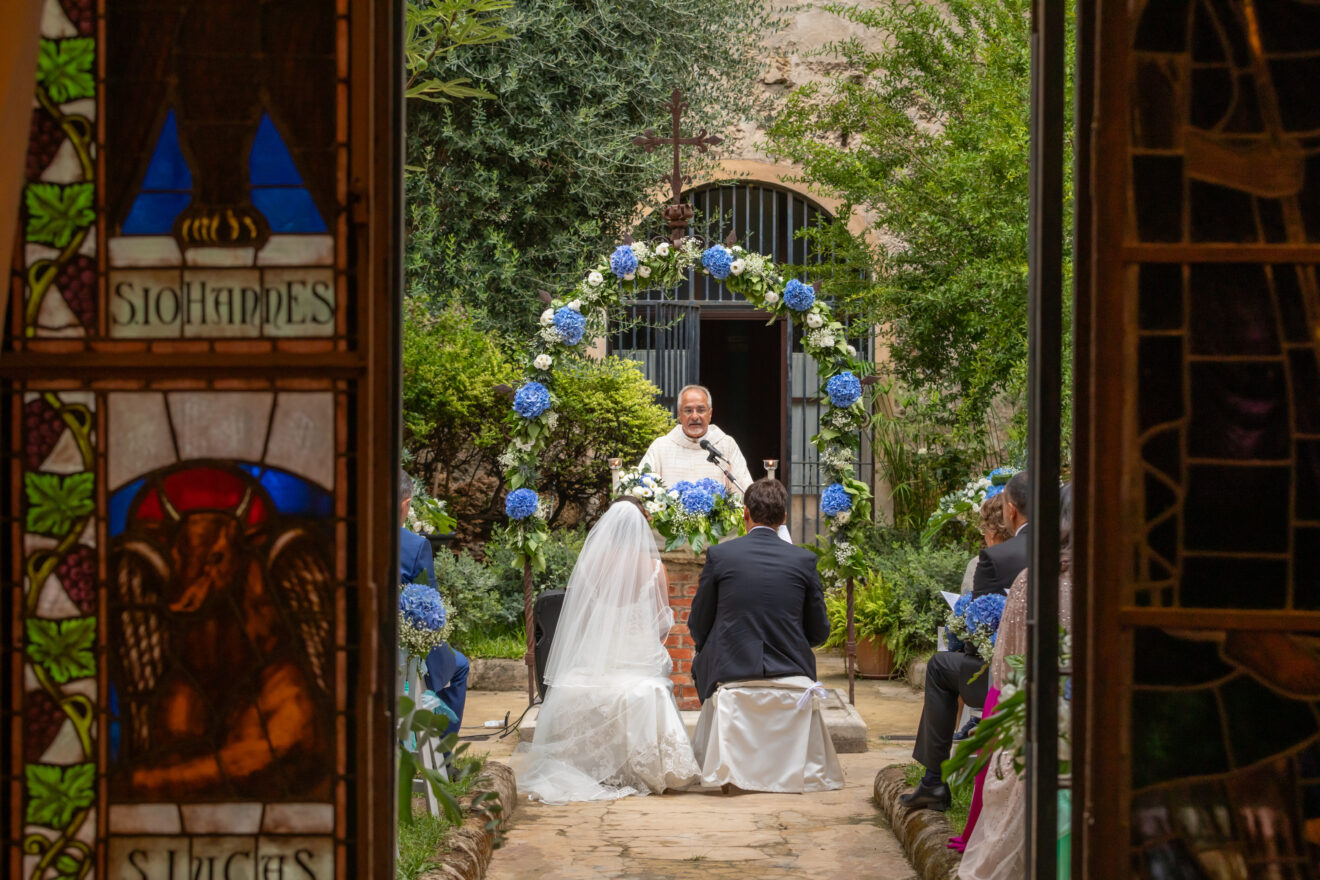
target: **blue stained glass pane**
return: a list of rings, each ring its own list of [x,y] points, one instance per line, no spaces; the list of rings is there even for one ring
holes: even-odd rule
[[[273,233],[325,233],[328,229],[308,191],[300,187],[258,188],[254,187],[251,194],[251,201],[266,218]]]
[[[179,146],[177,125],[173,109],[168,112],[141,187],[142,191],[157,190],[191,190],[193,184],[191,172]]]
[[[322,517],[329,516],[333,511],[332,498],[328,492],[300,477],[279,469],[265,469],[257,465],[240,465],[242,469],[252,474],[269,494],[279,512],[288,515]]]
[[[145,478],[140,478],[125,485],[111,495],[109,500],[108,515],[108,524],[109,536],[113,537],[122,533],[126,527],[129,509],[131,502],[145,482]]]
[[[108,707],[110,720],[109,727],[109,755],[112,760],[117,760],[119,751],[121,738],[121,727],[116,686],[111,682],[108,691]]]
[[[249,157],[249,173],[250,181],[253,186],[275,185],[280,186],[301,186],[303,182],[291,155],[277,129],[267,114],[263,114]]]
[[[174,221],[191,200],[190,193],[158,192],[143,192],[137,196],[123,225],[122,232],[127,235],[148,235],[167,234],[171,231]]]

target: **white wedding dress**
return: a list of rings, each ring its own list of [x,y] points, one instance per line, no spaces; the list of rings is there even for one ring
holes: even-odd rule
[[[673,695],[670,658],[663,642],[674,621],[663,570],[649,524],[636,505],[620,501],[611,506],[587,538],[568,584],[545,673],[548,692],[539,710],[533,742],[515,752],[514,767],[519,788],[533,799],[553,804],[610,799],[683,788],[697,782],[699,771]]]

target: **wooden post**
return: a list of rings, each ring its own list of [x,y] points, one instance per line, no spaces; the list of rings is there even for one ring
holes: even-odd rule
[[[532,568],[530,560],[524,562],[523,577],[524,601],[524,610],[527,644],[525,657],[528,673],[528,690],[529,706],[535,702],[536,692],[535,688],[536,678],[534,647],[533,604]]]
[[[854,580],[851,576],[847,579],[846,590],[847,618],[846,647],[846,664],[848,677],[849,697],[849,703],[855,705],[854,683],[856,663],[856,644],[854,618],[855,597],[854,592]]]

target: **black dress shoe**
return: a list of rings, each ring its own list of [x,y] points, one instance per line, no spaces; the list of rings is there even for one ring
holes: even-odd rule
[[[952,742],[960,742],[970,736],[975,729],[981,719],[974,716],[956,732],[952,738]]]
[[[905,807],[910,810],[929,809],[942,812],[948,810],[951,805],[951,792],[947,784],[941,783],[929,787],[923,783],[918,785],[912,792],[900,796],[898,800]]]

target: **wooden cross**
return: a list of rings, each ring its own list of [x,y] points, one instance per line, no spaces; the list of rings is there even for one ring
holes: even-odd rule
[[[670,175],[662,179],[671,185],[673,202],[663,210],[662,216],[668,221],[672,239],[676,243],[686,235],[687,226],[693,216],[693,208],[680,202],[683,184],[690,181],[681,171],[680,146],[696,146],[701,153],[705,153],[710,146],[718,145],[722,140],[719,136],[710,135],[702,128],[696,136],[684,137],[681,132],[681,116],[689,105],[682,101],[679,90],[674,89],[666,106],[672,117],[672,135],[668,137],[658,137],[654,129],[648,129],[643,136],[633,138],[632,143],[645,149],[649,155],[659,146],[672,145],[673,155],[673,167]]]

